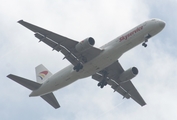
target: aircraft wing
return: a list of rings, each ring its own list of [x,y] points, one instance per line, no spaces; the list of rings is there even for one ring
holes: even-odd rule
[[[83,64],[91,60],[97,56],[103,51],[99,49],[94,47],[90,47],[92,48],[84,51],[85,52],[80,52],[76,51],[75,47],[79,42],[68,38],[57,34],[55,33],[44,29],[29,23],[22,20],[19,21],[19,23],[29,29],[35,33],[35,37],[49,46],[54,50],[59,51],[57,52],[61,51],[64,55],[67,60],[72,64],[75,66],[79,64],[77,63],[81,63]]]
[[[108,75],[106,79],[107,79],[107,82],[111,87],[112,88],[123,96],[123,98],[125,98],[129,99],[130,97],[134,100],[139,104],[142,106],[146,105],[145,101],[143,99],[139,93],[130,80],[125,82],[121,82],[119,79],[119,77],[124,71],[124,70],[118,61],[114,62],[114,63],[103,70],[93,75],[92,78],[98,81],[101,81],[103,78],[103,72],[105,72],[106,71]]]

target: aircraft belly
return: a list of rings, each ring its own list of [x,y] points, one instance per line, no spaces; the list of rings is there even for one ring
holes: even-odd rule
[[[82,78],[90,76],[96,73],[97,72],[98,72],[110,65],[118,59],[118,58],[123,54],[119,52],[115,52],[111,50],[107,50],[106,52],[106,49],[103,53],[96,58],[94,59],[90,62],[86,64],[85,65],[82,71],[81,70],[82,75],[80,77]]]
[[[52,91],[53,89],[53,91],[59,89],[60,89],[74,82],[78,79],[78,74],[77,76],[78,72],[77,74],[73,69],[73,67],[72,67],[67,70],[69,71],[62,74],[59,72],[57,76],[56,74],[56,78],[55,76],[51,82],[53,83],[51,83],[53,87]]]

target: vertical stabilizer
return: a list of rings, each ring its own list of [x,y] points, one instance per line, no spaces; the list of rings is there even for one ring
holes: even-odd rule
[[[41,64],[42,65],[40,65],[35,68],[36,72],[36,79],[38,83],[42,83],[46,80],[51,76],[52,76],[52,73],[46,68]]]

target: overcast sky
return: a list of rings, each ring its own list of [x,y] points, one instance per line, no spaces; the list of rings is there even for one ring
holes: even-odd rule
[[[177,0],[122,0],[93,0],[59,0],[61,1],[47,0],[0,0],[0,72],[1,70],[0,78],[1,82],[0,87],[0,119],[3,120],[74,120],[95,120],[99,119],[104,120],[143,120],[168,120],[177,120],[176,110],[177,111],[177,54],[177,17],[176,13],[177,9]],[[103,90],[97,87],[97,82],[89,77],[85,79],[79,80],[63,89],[53,92],[62,107],[56,110],[39,97],[30,98],[28,97],[31,91],[5,77],[10,73],[18,75],[35,81],[35,67],[40,64],[45,65],[53,74],[70,64],[67,60],[61,60],[64,56],[60,53],[54,51],[49,47],[43,43],[39,43],[32,32],[17,23],[17,21],[22,19],[72,39],[80,41],[90,36],[94,38],[96,42],[96,47],[99,47],[139,24],[151,18],[159,18],[166,22],[166,26],[164,30],[149,40],[147,49],[140,45],[124,54],[119,60],[125,70],[135,65],[139,70],[139,75],[131,80],[146,102],[147,106],[141,107],[131,99],[127,100],[122,98],[121,94],[114,93],[110,86],[106,86]]]

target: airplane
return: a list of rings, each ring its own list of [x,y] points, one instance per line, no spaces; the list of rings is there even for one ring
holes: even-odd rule
[[[95,41],[91,36],[79,42],[47,30],[22,20],[17,22],[30,30],[34,32],[35,37],[49,46],[53,49],[65,55],[63,59],[67,59],[71,64],[60,71],[54,74],[53,74],[45,67],[41,64],[35,68],[36,72],[36,78],[37,82],[11,74],[10,73],[7,77],[29,89],[32,90],[30,97],[39,96],[47,102],[56,109],[60,107],[60,105],[54,95],[53,92],[66,86],[74,82],[79,79],[85,78],[91,76],[94,80],[99,81],[97,85],[101,88],[109,84],[113,90],[121,94],[123,97],[128,99],[131,98],[135,101],[142,106],[146,105],[146,103],[141,96],[131,81],[131,79],[135,77],[138,73],[138,69],[136,67],[132,67],[127,70],[123,69],[118,60],[123,54],[141,43],[143,47],[147,47],[147,43],[149,39],[161,31],[165,26],[165,22],[159,19],[151,19],[144,22],[125,33],[114,39],[108,43],[104,45],[99,48],[94,47]]]

